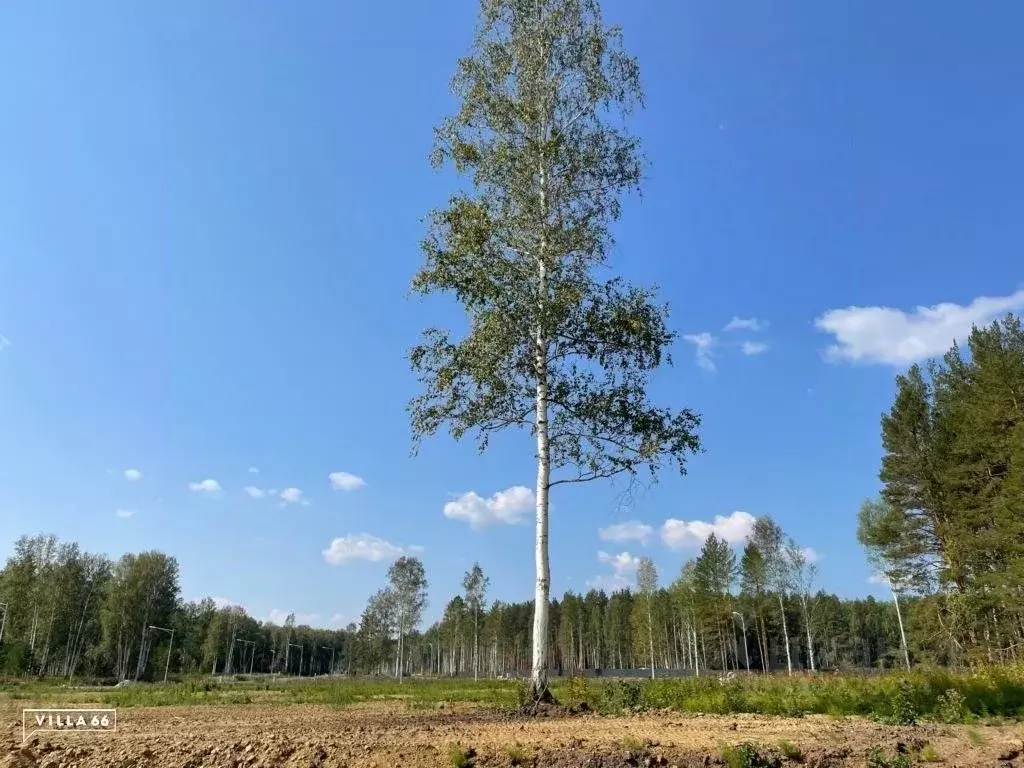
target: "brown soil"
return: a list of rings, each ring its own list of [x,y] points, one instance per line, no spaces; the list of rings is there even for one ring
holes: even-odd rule
[[[751,743],[783,765],[798,765],[781,757],[777,744],[785,739],[802,749],[804,766],[866,766],[866,751],[878,745],[890,755],[932,744],[946,766],[1024,766],[1024,729],[1020,724],[973,728],[936,726],[890,727],[859,719],[834,720],[820,716],[792,719],[751,716],[688,716],[672,713],[617,717],[551,712],[547,716],[529,717],[461,707],[422,711],[391,703],[340,709],[315,706],[263,707],[177,707],[120,709],[117,733],[39,733],[21,745],[21,710],[4,701],[0,713],[5,726],[0,733],[0,768],[163,768],[333,768],[343,766],[373,766],[383,768],[452,766],[451,747],[458,744],[472,767],[514,766],[512,754],[523,757],[522,765],[569,768],[609,768],[613,766],[700,766],[724,764],[719,755],[722,744]]]

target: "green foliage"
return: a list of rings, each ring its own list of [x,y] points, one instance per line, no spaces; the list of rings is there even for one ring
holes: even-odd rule
[[[788,740],[780,740],[778,743],[779,750],[786,759],[799,762],[803,760],[804,755],[800,747]]]
[[[472,760],[474,756],[474,750],[471,748],[467,748],[457,743],[449,744],[448,750],[449,764],[454,768],[469,768],[472,764]]]
[[[728,768],[774,768],[780,765],[779,759],[773,755],[761,753],[755,745],[745,742],[735,746],[724,744],[719,747],[719,756]]]
[[[967,715],[966,701],[964,695],[958,690],[953,687],[940,694],[936,701],[936,706],[933,718],[939,722],[951,724],[963,722]]]
[[[876,716],[881,721],[896,725],[913,725],[917,723],[920,713],[917,692],[912,684],[907,680],[900,680],[897,686],[888,711]]]
[[[584,675],[572,676],[561,690],[560,696],[560,700],[570,707],[574,707],[584,703],[589,704],[592,696],[588,680]]]
[[[930,742],[925,744],[921,749],[918,756],[921,762],[930,763],[942,762],[943,760],[935,746]]]
[[[519,741],[505,747],[505,755],[509,758],[511,766],[522,766],[527,764],[529,760],[529,752]]]
[[[884,749],[877,745],[869,750],[866,756],[866,762],[867,768],[910,768],[913,764],[911,758],[906,753],[898,753],[892,757],[888,757]]]
[[[28,644],[18,639],[13,641],[6,641],[0,645],[0,674],[7,676],[16,676],[24,674],[31,670],[33,663],[32,653]]]

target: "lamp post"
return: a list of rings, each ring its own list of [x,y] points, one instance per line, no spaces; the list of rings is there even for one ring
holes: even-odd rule
[[[161,631],[169,633],[170,638],[166,662],[165,665],[165,672],[163,682],[166,683],[168,678],[169,666],[173,644],[174,629],[172,629],[150,625],[147,629]]]
[[[745,617],[740,612],[733,611],[732,614],[740,617],[741,621],[743,635],[746,667],[747,671],[750,672],[750,663],[747,639],[747,634],[745,624]]]
[[[3,610],[3,617],[0,621],[0,642],[2,642],[4,629],[5,626],[8,609],[9,604],[5,602],[0,604],[0,606]]]

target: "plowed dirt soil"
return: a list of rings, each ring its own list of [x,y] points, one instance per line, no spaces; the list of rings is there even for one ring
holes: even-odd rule
[[[4,768],[136,768],[332,768],[344,766],[373,766],[380,768],[453,766],[452,745],[458,745],[466,766],[490,767],[511,765],[607,768],[614,766],[699,766],[723,764],[721,745],[755,744],[769,764],[819,766],[867,766],[866,754],[874,746],[882,747],[890,758],[900,752],[914,753],[929,742],[945,766],[1024,766],[1024,728],[1020,725],[965,727],[927,725],[897,728],[857,719],[835,720],[821,716],[788,719],[756,716],[688,716],[670,713],[608,718],[592,714],[521,717],[491,710],[449,707],[426,711],[410,709],[398,702],[343,708],[314,706],[182,707],[119,709],[117,733],[39,733],[21,744],[21,702],[7,701],[0,710],[5,727],[0,735],[0,765]],[[796,745],[804,753],[801,760],[785,759],[778,750],[781,739]]]

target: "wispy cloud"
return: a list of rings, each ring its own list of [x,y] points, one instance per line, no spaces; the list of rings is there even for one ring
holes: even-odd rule
[[[666,545],[673,549],[700,547],[709,536],[713,534],[731,544],[742,542],[752,533],[755,517],[744,511],[735,511],[727,516],[717,515],[712,523],[700,520],[686,521],[673,518],[667,519],[661,527],[661,538]]]
[[[298,504],[304,502],[303,492],[301,489],[293,487],[289,487],[280,492],[278,496],[282,501],[283,504]]]
[[[218,481],[211,479],[205,479],[201,481],[190,482],[188,487],[191,491],[201,493],[211,497],[220,495],[222,489]]]
[[[861,307],[856,306],[828,310],[814,321],[819,330],[833,335],[836,341],[825,350],[826,359],[832,362],[848,361],[902,366],[944,354],[955,341],[966,339],[974,325],[986,325],[1002,314],[1024,308],[1024,288],[1004,297],[978,297],[965,306],[953,303],[942,303],[929,307],[919,306],[911,311],[879,306]]]
[[[308,613],[294,612],[295,626],[312,625],[320,619],[320,614],[314,612]],[[284,625],[288,617],[292,612],[274,608],[268,613],[267,620],[271,623],[280,626]]]
[[[758,355],[766,352],[769,348],[768,344],[763,342],[745,341],[741,345],[741,350],[744,355],[751,356]]]
[[[715,337],[708,332],[700,332],[702,333],[684,335],[683,340],[693,344],[695,348],[695,361],[698,366],[706,371],[713,372],[717,369],[712,356],[712,350],[716,343]]]
[[[487,499],[472,491],[463,494],[456,499],[445,504],[443,510],[444,515],[449,518],[468,522],[472,528],[478,529],[497,523],[514,524],[522,522],[535,503],[533,491],[529,488],[522,486],[514,486],[497,492]]]
[[[395,559],[407,553],[420,552],[423,548],[414,546],[404,547],[367,533],[347,534],[347,535],[333,539],[328,548],[322,551],[325,561],[333,565],[342,565],[355,560],[362,560],[370,562],[377,562]]]
[[[624,551],[614,555],[600,550],[596,555],[599,562],[611,566],[613,573],[598,576],[586,582],[590,587],[607,591],[614,591],[623,589],[631,586],[634,580],[639,558]]]
[[[249,467],[248,469],[248,473],[254,474],[258,474],[259,472],[258,468],[254,467]]]
[[[116,509],[115,515],[120,518],[128,518],[133,516],[137,513],[133,510],[125,509]]]
[[[123,474],[126,479],[130,481],[136,481],[140,480],[143,476],[141,471],[134,468],[130,468],[125,470]]]
[[[619,543],[630,541],[637,541],[644,545],[648,543],[654,529],[649,525],[636,520],[632,520],[601,528],[597,531],[601,540]]]
[[[246,486],[243,491],[252,498],[256,499],[260,499],[265,498],[266,494],[264,490],[258,487],[254,486]]]
[[[735,316],[726,324],[723,330],[727,332],[740,330],[753,331],[755,332],[765,330],[769,325],[768,321],[760,320],[757,318],[742,318]]]
[[[353,491],[363,487],[366,485],[365,481],[359,476],[343,471],[337,471],[329,473],[328,478],[332,488],[336,490]]]

